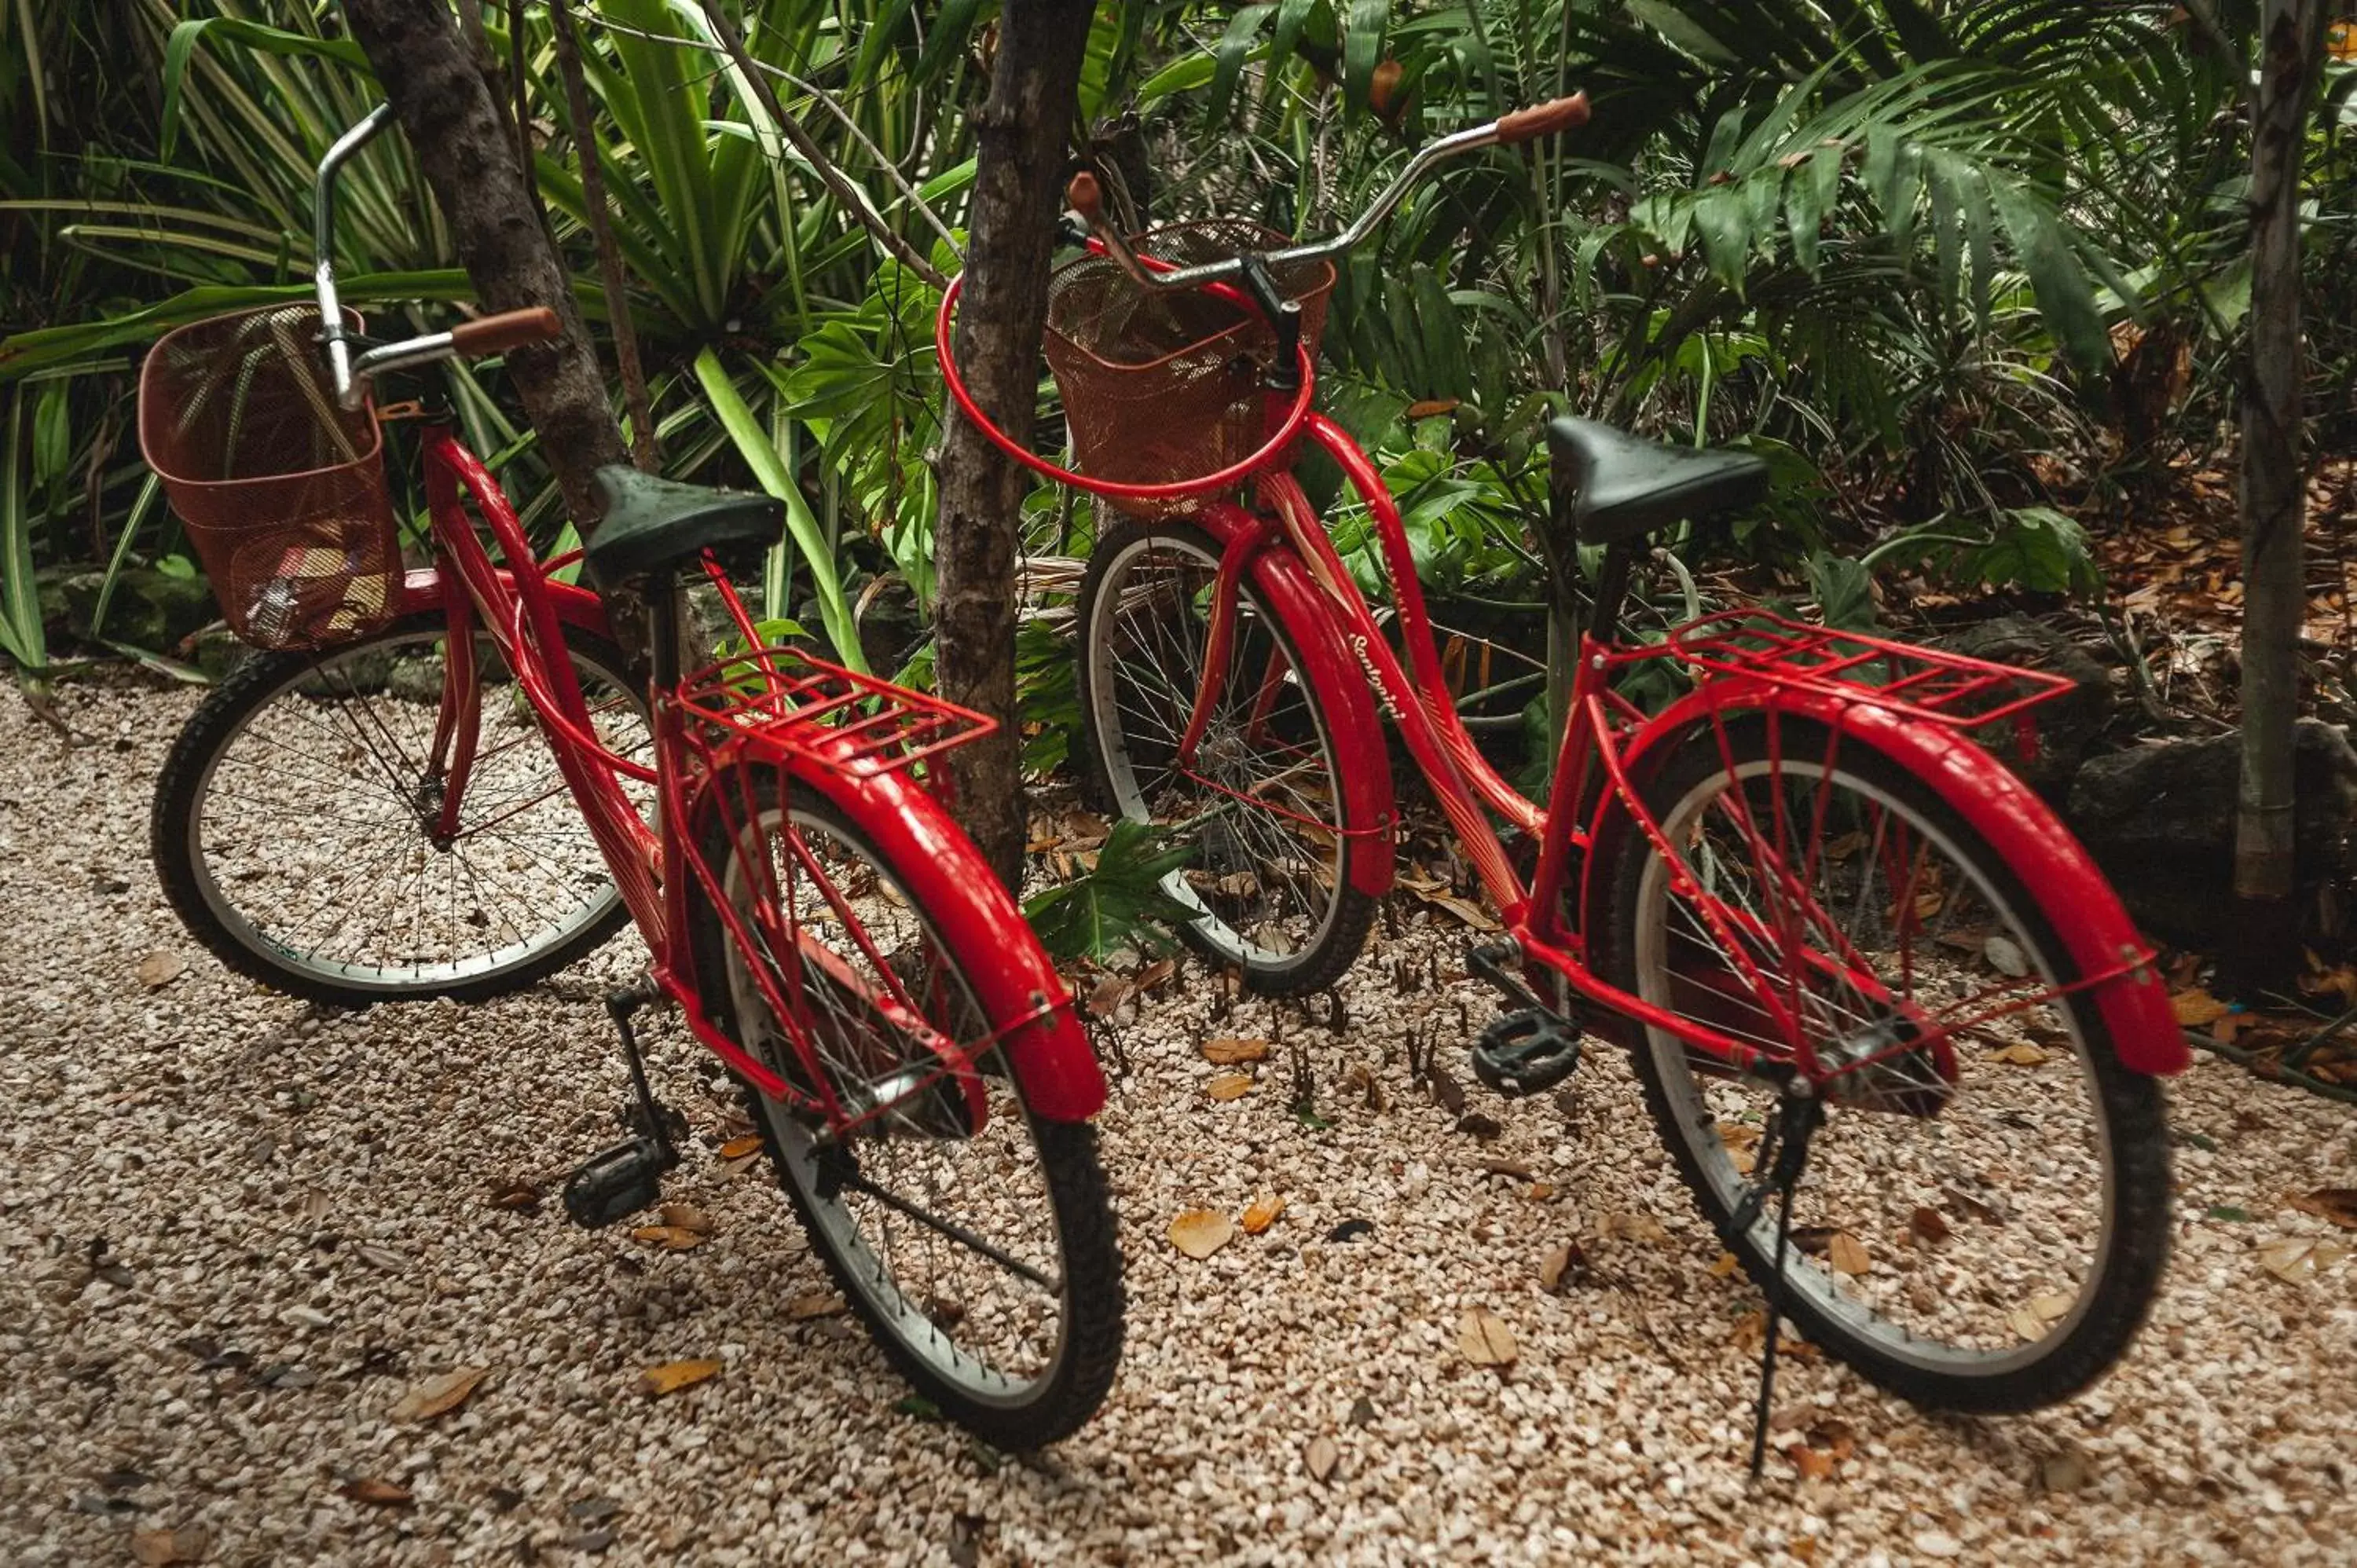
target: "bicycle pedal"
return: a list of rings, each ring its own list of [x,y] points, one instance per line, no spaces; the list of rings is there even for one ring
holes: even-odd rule
[[[656,1143],[641,1137],[603,1150],[575,1170],[564,1190],[564,1205],[569,1219],[587,1230],[608,1226],[655,1204],[661,1197],[661,1177],[676,1161],[676,1156]]]
[[[1487,1088],[1509,1099],[1522,1098],[1552,1089],[1572,1074],[1581,1060],[1582,1042],[1578,1027],[1542,1010],[1525,1009],[1506,1014],[1488,1024],[1470,1055],[1474,1076]]]

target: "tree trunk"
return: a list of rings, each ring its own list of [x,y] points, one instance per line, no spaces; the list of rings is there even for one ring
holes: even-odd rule
[[[2222,964],[2222,984],[2247,994],[2292,972],[2298,950],[2294,843],[2294,732],[2298,693],[2296,650],[2305,608],[2303,532],[2305,478],[2301,451],[2303,357],[2300,337],[2298,202],[2308,102],[2320,53],[2322,9],[2319,0],[2266,0],[2261,38],[2262,72],[2253,114],[2250,364],[2243,392],[2239,493],[2244,535],[2244,615],[2241,648],[2242,741],[2233,881],[2237,915]]]
[[[553,344],[511,349],[505,361],[575,522],[586,538],[598,521],[589,484],[597,467],[629,460],[593,349],[539,211],[528,172],[521,168],[486,82],[462,40],[446,0],[345,0],[351,34],[366,53],[451,230],[456,249],[483,306],[493,312],[544,306],[559,313],[565,335]]]
[[[1092,0],[1008,0],[1003,10],[989,94],[975,120],[978,152],[965,278],[953,350],[980,410],[998,427],[1023,435],[1035,420],[1038,360],[1056,216],[1060,209],[1067,137],[1077,115],[1078,79],[1094,7]],[[995,736],[955,752],[960,821],[1009,887],[1019,886],[1026,833],[1015,707],[1015,560],[1019,507],[1028,487],[1026,473],[961,418],[950,419],[943,444],[937,531],[936,671],[941,694],[1000,720]]]

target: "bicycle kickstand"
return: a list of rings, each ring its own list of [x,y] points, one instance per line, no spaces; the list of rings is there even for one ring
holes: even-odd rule
[[[1823,1102],[1813,1095],[1797,1092],[1789,1085],[1760,1152],[1770,1166],[1765,1180],[1749,1187],[1737,1208],[1735,1218],[1738,1234],[1749,1230],[1771,1190],[1778,1196],[1778,1216],[1771,1276],[1766,1291],[1765,1326],[1760,1382],[1749,1463],[1749,1477],[1756,1481],[1762,1472],[1769,1433],[1785,1292],[1785,1273],[1795,1191],[1806,1160],[1813,1133],[1824,1119]]]
[[[659,1200],[662,1176],[680,1163],[673,1129],[678,1118],[654,1098],[631,1023],[632,1015],[659,996],[651,988],[643,985],[619,990],[607,996],[607,1009],[619,1032],[635,1093],[633,1114],[639,1135],[598,1153],[574,1171],[563,1193],[566,1214],[575,1223],[589,1230],[610,1225]]]

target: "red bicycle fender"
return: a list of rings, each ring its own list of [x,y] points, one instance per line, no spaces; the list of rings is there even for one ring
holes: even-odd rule
[[[1032,1112],[1049,1122],[1082,1122],[1094,1115],[1106,1101],[1107,1084],[1067,993],[1014,899],[982,862],[973,845],[932,797],[897,771],[861,779],[815,762],[795,768],[795,782],[814,789],[839,806],[899,874],[909,896],[931,919],[945,945],[974,959],[965,974],[987,1016],[1022,1020],[1005,1038],[1007,1059]]]
[[[1301,672],[1316,697],[1323,702],[1337,751],[1346,831],[1364,834],[1375,852],[1351,856],[1351,887],[1372,897],[1385,894],[1393,884],[1395,862],[1392,851],[1397,814],[1389,757],[1364,671],[1351,659],[1335,620],[1299,559],[1286,549],[1263,550],[1251,564],[1254,585],[1295,644],[1306,667]],[[1262,526],[1250,513],[1232,505],[1204,507],[1194,519],[1224,546],[1239,531]]]
[[[561,622],[611,641],[611,634],[603,602],[592,589],[550,578],[544,585]],[[400,614],[437,611],[442,608],[438,571],[431,566],[406,570],[400,602]],[[512,585],[512,574],[502,567],[497,573],[503,585]]]
[[[1788,688],[1721,682],[1681,700],[1644,726],[1624,754],[1631,778],[1641,777],[1639,758],[1696,725],[1707,725],[1712,709],[1782,713],[1823,724],[1875,748],[1928,786],[2011,866],[2036,869],[2020,879],[2083,974],[2109,973],[2132,965],[2115,979],[2090,988],[2122,1065],[2139,1073],[2163,1077],[2185,1070],[2191,1058],[2159,972],[2138,959],[2151,951],[2093,860],[2040,798],[1978,745],[1949,728],[1910,721],[1875,705]]]

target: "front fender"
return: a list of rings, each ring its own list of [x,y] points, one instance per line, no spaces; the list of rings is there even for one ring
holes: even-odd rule
[[[1321,704],[1338,753],[1335,761],[1343,795],[1340,804],[1345,830],[1364,836],[1365,852],[1347,856],[1351,887],[1372,897],[1389,891],[1394,873],[1395,799],[1388,753],[1366,674],[1347,648],[1337,621],[1298,556],[1287,549],[1259,550],[1249,564],[1254,588],[1295,645],[1305,667],[1299,673]],[[1270,524],[1238,506],[1226,504],[1205,507],[1195,520],[1226,549],[1239,541],[1270,537]]]
[[[1874,703],[1739,678],[1712,682],[1666,709],[1634,736],[1623,754],[1631,780],[1641,780],[1686,736],[1709,725],[1714,713],[1786,714],[1817,723],[1884,755],[1924,784],[2010,865],[2082,974],[2116,974],[2091,990],[2122,1065],[2156,1077],[2179,1073],[2190,1064],[2190,1054],[2172,1012],[2165,981],[2146,959],[2151,951],[2093,858],[2040,797],[1979,746],[1954,730],[1904,717]],[[1609,918],[1609,889],[1591,886],[1582,889],[1587,917]],[[1618,800],[1608,791],[1597,806],[1592,830],[1600,834]]]

